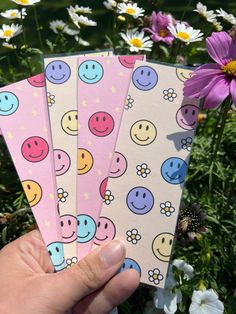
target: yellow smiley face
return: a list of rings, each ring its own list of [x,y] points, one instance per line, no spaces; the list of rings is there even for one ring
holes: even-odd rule
[[[78,151],[78,175],[82,175],[85,174],[90,171],[93,166],[94,161],[93,158],[93,157],[89,151],[85,149],[79,148]]]
[[[73,111],[69,111],[63,115],[61,122],[62,129],[68,134],[74,136],[76,136],[78,133],[78,115],[76,110],[71,110]]]
[[[170,233],[162,233],[158,235],[157,235],[153,241],[152,245],[152,249],[155,256],[160,260],[164,262],[168,262],[171,254],[172,247],[174,235]]]
[[[193,72],[189,70],[181,68],[177,68],[176,70],[176,74],[179,80],[183,82],[184,82],[189,79],[191,78]]]
[[[32,180],[24,180],[26,181],[22,181],[22,185],[28,201],[30,206],[32,207],[38,204],[42,197],[42,189],[40,185],[36,182]]]
[[[157,131],[155,125],[151,122],[147,120],[139,120],[133,124],[130,130],[130,134],[132,141],[138,145],[139,145],[143,146],[151,144],[155,139],[157,135]]]

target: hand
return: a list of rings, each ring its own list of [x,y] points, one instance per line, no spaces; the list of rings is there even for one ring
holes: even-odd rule
[[[35,230],[11,243],[4,247],[0,252],[0,294],[1,298],[0,307],[0,314],[63,314],[68,310],[73,309],[72,314],[87,313],[104,314],[109,312],[115,307],[129,297],[139,284],[139,274],[134,270],[130,270],[117,274],[125,256],[125,249],[122,242],[114,240],[104,246],[97,248],[77,264],[68,269],[55,273],[45,246],[39,231]]]

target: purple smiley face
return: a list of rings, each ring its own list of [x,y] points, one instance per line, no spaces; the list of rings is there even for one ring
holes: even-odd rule
[[[134,213],[140,215],[146,214],[147,213],[153,208],[154,204],[154,197],[151,191],[144,187],[139,186],[130,190],[127,196],[126,201],[128,208]]]
[[[143,91],[148,91],[155,87],[158,81],[158,77],[157,73],[152,67],[146,66],[141,66],[137,68],[136,68],[134,72],[133,73],[132,80],[135,87]]]
[[[56,176],[58,176],[62,175],[66,173],[70,167],[71,163],[71,160],[68,154],[64,151],[59,149],[55,149],[54,152],[54,156],[55,168]]]
[[[45,74],[48,81],[54,84],[61,84],[67,81],[69,78],[71,74],[71,70],[68,64],[63,61],[57,60],[58,61],[53,61],[48,64],[45,70]]]
[[[176,120],[179,126],[184,129],[187,130],[192,130],[196,128],[197,124],[198,111],[198,107],[194,105],[192,105],[188,104],[190,105],[185,105],[180,108],[177,112],[176,116]]]

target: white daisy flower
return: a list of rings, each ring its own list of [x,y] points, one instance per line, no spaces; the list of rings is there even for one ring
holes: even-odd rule
[[[144,15],[143,13],[146,12],[143,9],[138,7],[137,4],[137,3],[119,3],[117,7],[117,13],[122,14],[124,13],[132,16],[136,19],[137,18]]]
[[[52,29],[54,33],[58,34],[58,33],[63,31],[66,26],[66,23],[64,21],[60,20],[55,20],[51,21],[49,25],[50,25],[50,29]]]
[[[80,36],[75,36],[75,40],[77,41],[79,45],[86,46],[84,47],[90,46],[90,43],[89,42],[84,40],[81,38],[78,37]]]
[[[190,152],[191,150],[192,145],[193,141],[191,137],[189,137],[181,139],[182,149],[186,150]]]
[[[58,202],[64,202],[62,203],[66,202],[66,198],[68,197],[68,192],[64,191],[64,189],[62,188],[60,188],[57,190],[58,194]]]
[[[47,96],[48,106],[53,106],[51,105],[55,104],[55,95],[53,95],[49,92],[47,92]]]
[[[127,110],[133,107],[134,99],[129,95],[128,95],[125,102],[125,109]]]
[[[13,24],[9,25],[3,24],[2,27],[2,29],[0,29],[0,38],[5,40],[8,41],[12,38],[22,33],[22,26],[17,24]]]
[[[5,42],[1,45],[4,47],[8,49],[12,49],[13,50],[17,48],[17,46],[9,43],[7,42]]]
[[[137,229],[131,229],[133,230],[129,230],[126,232],[127,236],[127,240],[128,242],[132,242],[132,244],[137,244],[140,239],[141,239],[141,235],[139,234]]]
[[[174,100],[177,96],[177,95],[174,90],[173,88],[169,88],[168,90],[164,90],[163,93],[164,94],[163,97],[164,99],[169,101],[171,102],[175,101]]]
[[[131,47],[129,48],[131,52],[139,52],[140,50],[151,51],[152,45],[153,47],[153,42],[151,41],[149,36],[144,37],[144,32],[140,32],[140,33],[135,29],[133,30],[127,30],[126,34],[124,33],[120,33],[123,40]]]
[[[207,314],[213,314],[211,313],[218,314],[223,314],[224,312],[224,306],[222,302],[218,299],[218,295],[216,293],[213,289],[207,289],[209,290],[198,291],[194,290],[193,293],[192,298],[192,302],[189,308],[189,313],[192,314],[200,314],[198,313]]]
[[[78,261],[77,257],[72,257],[71,259],[67,258],[69,259],[66,259],[66,264],[67,264],[66,268],[69,268],[76,264]]]
[[[203,35],[205,35],[199,30],[193,29],[193,27],[189,26],[187,26],[183,23],[177,23],[175,26],[170,24],[169,24],[168,28],[174,37],[188,44],[192,42],[195,42],[200,41],[203,39]]]
[[[233,14],[229,14],[221,8],[219,9],[218,9],[215,11],[219,14],[216,15],[219,17],[221,17],[226,21],[233,25],[236,25],[236,18]]]
[[[205,18],[208,22],[212,23],[216,22],[216,18],[217,16],[214,12],[213,10],[207,11],[207,6],[204,5],[200,2],[198,2],[196,6],[196,9],[193,11],[200,13],[198,14]]]
[[[2,16],[8,19],[21,19],[21,13],[22,15],[23,20],[27,14],[26,11],[25,7],[24,9],[23,7],[22,11],[18,10],[19,9],[6,10],[5,12],[1,12],[1,16]]]
[[[213,22],[213,24],[214,28],[218,31],[222,31],[223,29],[223,27],[220,22],[216,20],[217,21]]]
[[[69,14],[74,24],[79,28],[80,28],[80,25],[89,26],[95,26],[98,24],[95,21],[91,20],[89,20],[86,16],[75,14],[77,13],[72,13],[68,11]]]
[[[137,165],[136,167],[137,171],[137,175],[139,176],[143,176],[141,177],[146,178],[149,173],[150,175],[151,171],[150,169],[149,169],[147,164],[145,163],[140,164],[142,165]]]
[[[69,14],[72,13],[77,13],[90,14],[92,13],[92,9],[90,7],[86,7],[76,5],[73,7],[74,6],[70,6],[68,9]]]
[[[117,6],[117,2],[114,0],[106,0],[108,1],[104,1],[103,4],[106,8],[106,9],[111,10],[115,9]]]
[[[110,190],[106,190],[103,202],[107,205],[111,205],[109,204],[114,200],[114,196],[112,195]]]
[[[13,2],[19,5],[26,6],[34,5],[35,4],[41,1],[39,0],[10,0]]]
[[[156,285],[158,285],[159,284],[161,280],[163,280],[164,277],[163,276],[160,272],[161,271],[157,268],[156,268],[152,270],[149,270],[148,272],[149,278],[148,278],[150,282],[152,282]]]
[[[63,30],[63,33],[71,36],[75,36],[79,34],[80,32],[81,31],[77,30],[69,28],[69,27],[70,26],[66,25]]]
[[[167,201],[165,202],[160,204],[160,210],[161,214],[166,215],[168,217],[170,217],[173,212],[175,212],[175,208],[172,206],[171,202]]]

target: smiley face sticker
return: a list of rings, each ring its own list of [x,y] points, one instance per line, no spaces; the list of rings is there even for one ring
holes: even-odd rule
[[[63,131],[69,135],[76,136],[77,136],[78,132],[78,114],[77,110],[73,110],[66,112],[63,116],[61,120],[61,124]]]
[[[141,66],[137,68],[136,68],[132,76],[132,81],[136,88],[143,91],[148,91],[154,88],[156,85],[158,81],[158,75],[156,71],[152,67],[148,66]]]
[[[44,87],[46,84],[45,77],[44,73],[40,73],[40,74],[34,76],[27,79],[27,80],[29,83],[31,85],[35,87]]]
[[[70,243],[75,241],[77,237],[76,233],[77,225],[77,218],[72,215],[64,215],[60,217],[60,221],[62,236],[62,242],[65,243]]]
[[[32,180],[24,180],[26,181],[22,181],[22,186],[24,190],[26,197],[29,203],[30,207],[32,207],[38,204],[40,201],[42,197],[42,193],[43,194],[41,186],[36,182]]]
[[[101,111],[94,113],[90,118],[88,124],[89,129],[93,135],[97,136],[98,137],[104,137],[109,135],[113,131],[115,123],[113,118],[109,113]]]
[[[116,229],[114,224],[109,218],[105,217],[100,217],[99,221],[97,225],[97,229],[96,234],[94,240],[94,242],[96,245],[100,245],[105,244],[105,243],[114,239],[116,233]]]
[[[95,236],[96,232],[96,224],[94,220],[91,216],[82,214],[77,216],[77,242],[80,243],[85,243],[90,241]]]
[[[26,139],[22,145],[21,150],[23,156],[27,161],[32,162],[34,163],[43,161],[47,156],[49,151],[49,146],[46,140],[38,136],[33,136]]]
[[[54,152],[54,156],[55,170],[56,176],[59,176],[65,174],[69,169],[71,164],[71,160],[69,155],[64,151],[59,149],[55,149]]]
[[[157,135],[157,131],[155,126],[151,121],[145,120],[137,120],[132,126],[130,130],[130,134],[132,141],[136,144],[141,146],[145,146],[151,144],[155,140]]]
[[[114,152],[114,154],[112,160],[111,166],[109,174],[109,177],[113,178],[117,178],[122,176],[126,171],[127,167],[127,161],[125,157],[125,156],[118,152]]]
[[[160,233],[162,234],[158,234],[154,239],[152,243],[152,250],[154,255],[160,260],[164,262],[168,262],[171,254],[172,247],[174,236],[173,234],[169,233]]]
[[[71,70],[68,64],[63,61],[57,60],[55,61],[53,61],[48,64],[45,70],[45,74],[48,81],[54,84],[62,84],[66,82],[70,77],[71,73]]]
[[[176,120],[179,126],[184,129],[187,130],[193,130],[196,128],[197,124],[198,111],[198,107],[194,105],[189,104],[181,107],[177,112],[176,116]]]
[[[47,247],[49,254],[56,271],[59,271],[65,268],[65,262],[64,255],[63,244],[60,242],[52,242],[54,243],[50,243]]]
[[[94,161],[92,154],[87,150],[83,148],[79,148],[78,151],[78,158],[77,156],[78,164],[78,175],[83,175],[87,173],[92,169]]]
[[[187,172],[187,164],[185,161],[178,157],[171,157],[164,161],[161,167],[161,174],[165,181],[171,184],[179,184],[183,183]]]
[[[14,113],[18,109],[19,105],[19,101],[16,95],[10,92],[0,92],[0,116],[8,116]]]
[[[176,75],[181,82],[185,82],[187,80],[191,78],[193,72],[189,70],[182,68],[176,68]]]
[[[144,58],[144,56],[142,55],[127,55],[125,56],[119,56],[119,61],[124,67],[129,68],[133,68],[135,64],[136,60],[141,60],[141,62]]]
[[[137,271],[140,276],[141,276],[141,269],[138,263],[134,260],[130,258],[125,258],[121,267],[120,272],[127,271],[125,270],[133,269]]]
[[[138,215],[142,215],[146,214],[153,208],[154,204],[154,197],[151,191],[144,187],[140,186],[139,186],[130,190],[127,196],[126,201],[128,208],[134,213]]]
[[[97,83],[102,79],[104,72],[102,65],[98,62],[93,60],[87,60],[89,61],[84,61],[79,67],[78,72],[79,78],[85,83],[89,84],[93,84]]]

